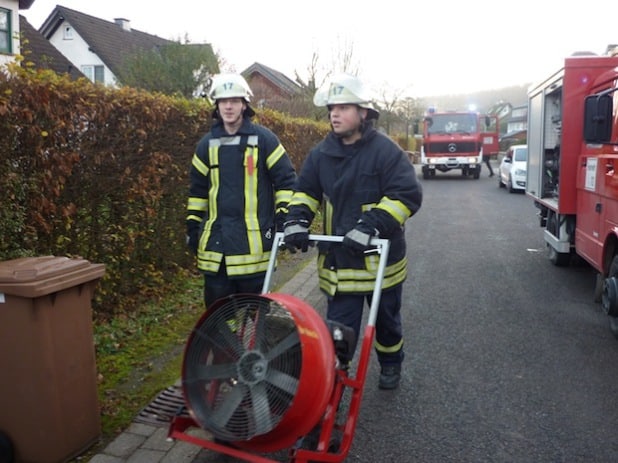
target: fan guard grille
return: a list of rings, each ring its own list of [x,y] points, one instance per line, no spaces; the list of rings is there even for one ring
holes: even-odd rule
[[[187,403],[195,420],[217,438],[232,441],[244,441],[271,431],[279,424],[285,413],[290,407],[298,389],[302,363],[301,341],[294,319],[285,307],[276,301],[256,295],[236,295],[218,301],[197,324],[187,344],[183,368],[183,386]]]

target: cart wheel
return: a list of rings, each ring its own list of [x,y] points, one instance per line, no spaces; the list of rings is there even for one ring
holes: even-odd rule
[[[14,451],[12,442],[6,434],[0,431],[0,463],[14,463]]]

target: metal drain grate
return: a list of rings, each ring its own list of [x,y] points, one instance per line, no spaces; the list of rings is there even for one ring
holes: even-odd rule
[[[182,390],[179,385],[173,385],[162,391],[151,403],[141,410],[135,419],[136,422],[147,424],[155,426],[165,427],[169,426],[174,416],[189,416],[186,408]]]

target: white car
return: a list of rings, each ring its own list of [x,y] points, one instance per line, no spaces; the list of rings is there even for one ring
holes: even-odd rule
[[[525,191],[527,175],[527,158],[528,150],[527,145],[519,144],[521,145],[512,145],[506,152],[499,167],[499,172],[498,179],[500,188],[506,187],[510,193],[520,190]]]

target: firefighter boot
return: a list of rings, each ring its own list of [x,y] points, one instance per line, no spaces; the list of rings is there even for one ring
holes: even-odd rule
[[[401,376],[401,364],[388,364],[382,366],[379,381],[378,387],[381,389],[385,389],[389,390],[397,388],[399,384]]]

